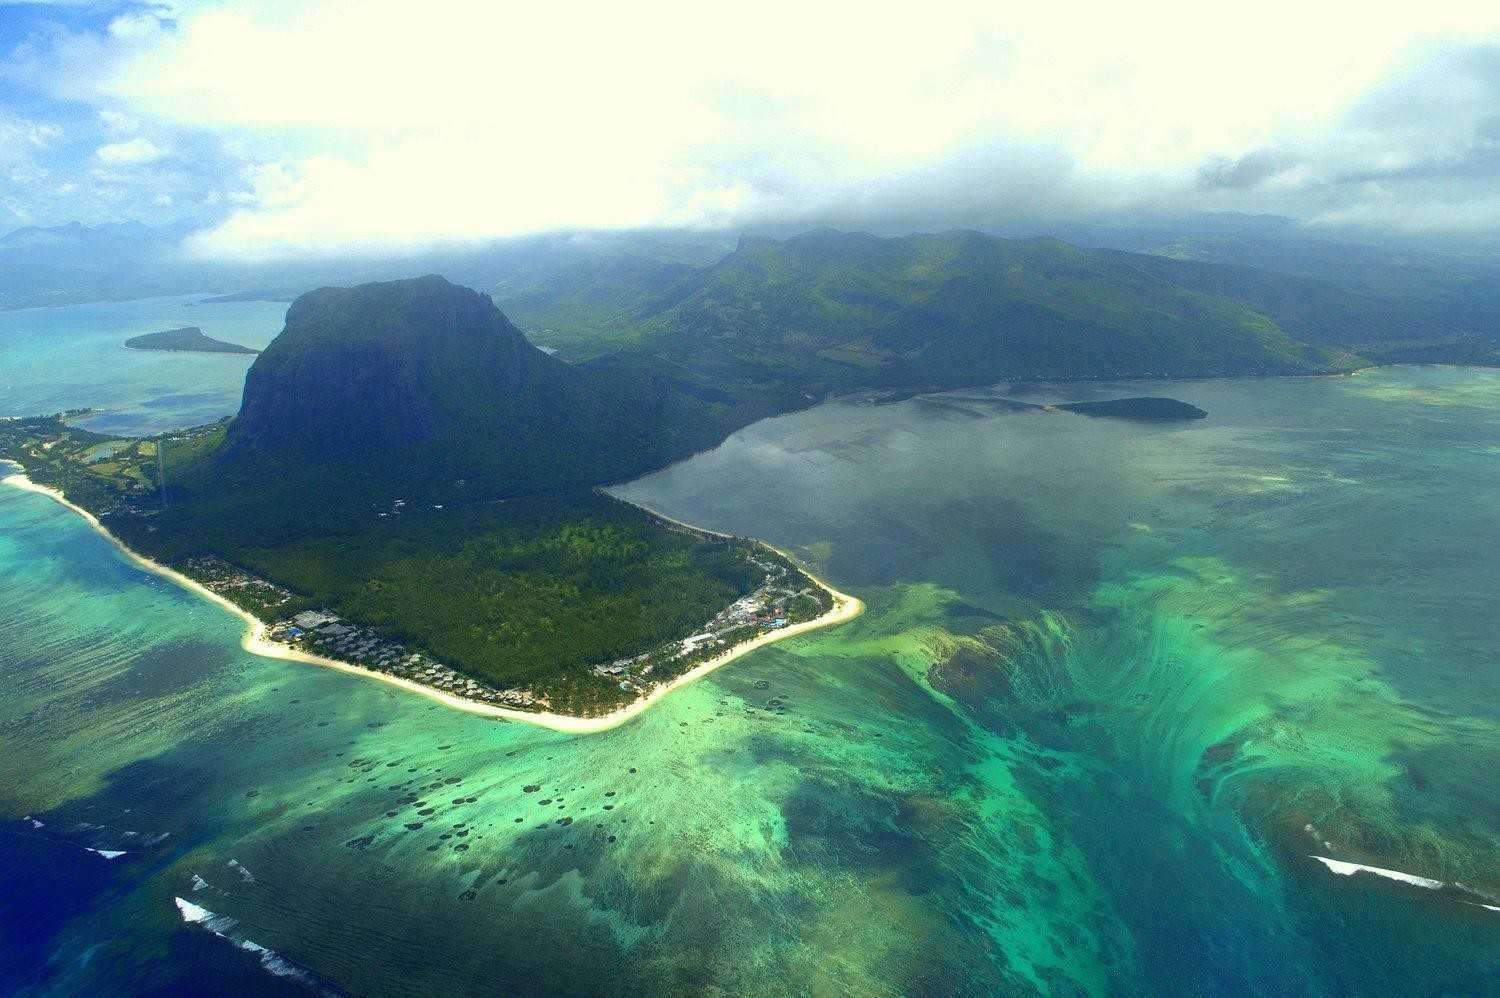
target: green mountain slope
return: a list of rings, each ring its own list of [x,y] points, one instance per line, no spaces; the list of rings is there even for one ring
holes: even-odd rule
[[[1297,342],[1268,315],[1210,287],[1185,265],[1074,247],[1055,240],[1006,240],[965,232],[891,239],[821,231],[785,241],[747,240],[715,265],[696,268],[605,259],[574,270],[552,267],[532,289],[538,313],[571,321],[582,345],[608,327],[607,351],[584,363],[569,363],[535,348],[488,297],[435,276],[313,291],[291,303],[284,330],[249,367],[241,413],[225,424],[134,443],[130,463],[109,480],[61,453],[85,454],[100,441],[78,436],[61,421],[21,435],[7,452],[93,509],[133,547],[181,567],[227,564],[285,588],[296,606],[323,606],[500,687],[522,683],[585,711],[621,699],[621,689],[591,666],[691,632],[710,610],[747,591],[765,553],[678,531],[589,489],[656,469],[759,417],[853,389],[952,387],[1012,380],[1313,373],[1354,362],[1336,351]]]
[[[1009,240],[968,231],[885,239],[867,234],[819,231],[782,241],[749,238],[719,263],[687,272],[616,268],[603,280],[596,270],[574,288],[562,277],[526,303],[529,325],[545,329],[573,357],[615,353],[608,366],[658,369],[757,406],[783,407],[830,392],[869,387],[957,386],[1007,379],[1310,373],[1344,368],[1353,362],[1332,338],[1311,347],[1260,306],[1310,297],[1284,277],[1267,277],[1271,288],[1251,303],[1235,293],[1254,289],[1252,282],[1166,258],[1078,248],[1054,239]],[[613,327],[606,338],[591,331],[603,315]],[[576,317],[580,299],[595,311],[587,323]]]
[[[1327,230],[1283,218],[1214,214],[1118,226],[1074,226],[1070,237],[1087,245],[1108,246],[1174,283],[1231,296],[1270,316],[1295,338],[1354,347],[1363,357],[1376,362],[1500,363],[1500,253],[1494,240],[1477,236],[1459,240],[1439,235],[1397,237],[1371,232]]]
[[[748,239],[729,257],[675,289],[673,302],[639,321],[640,353],[723,386],[771,389],[794,381],[797,390],[813,394],[872,386],[965,385],[1002,379],[1293,374],[1331,370],[1344,362],[1336,353],[1298,343],[1266,315],[1222,294],[1183,287],[1119,254],[1083,250],[1055,240],[1005,240],[968,231],[887,239],[862,234],[816,232],[781,242]]]
[[[662,307],[662,299],[699,269],[684,262],[656,259],[643,255],[581,254],[560,259],[543,259],[542,264],[519,272],[496,284],[493,294],[507,315],[528,332],[528,339],[576,359],[585,359],[631,346],[641,341],[640,320]]]

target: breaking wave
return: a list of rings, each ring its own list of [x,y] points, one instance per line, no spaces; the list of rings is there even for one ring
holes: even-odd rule
[[[1457,881],[1449,882],[1399,871],[1332,859],[1312,853],[1311,858],[1318,860],[1334,873],[1343,876],[1350,876],[1362,872],[1432,890],[1447,890],[1460,895],[1457,899],[1464,904],[1500,913],[1500,905],[1495,904],[1496,898]]]
[[[1342,876],[1352,876],[1356,873],[1363,872],[1433,890],[1446,886],[1444,881],[1393,870],[1349,862],[1340,861],[1317,855],[1310,856],[1322,863],[1331,871]]]
[[[198,925],[239,948],[256,956],[264,969],[275,976],[296,981],[316,989],[325,995],[338,993],[325,987],[314,975],[272,950],[233,932],[238,923],[233,917],[218,915],[204,907],[180,897],[174,897],[174,901],[184,921],[189,924]]]

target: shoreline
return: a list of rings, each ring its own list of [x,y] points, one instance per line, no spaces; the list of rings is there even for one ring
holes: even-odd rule
[[[266,637],[268,625],[253,614],[186,575],[138,553],[112,534],[95,515],[68,499],[60,490],[32,482],[21,465],[2,459],[0,463],[19,470],[0,479],[0,484],[46,496],[75,513],[137,566],[215,604],[243,620],[247,626],[239,641],[243,650],[261,657],[302,662],[369,679],[374,679],[433,700],[463,712],[526,723],[566,734],[590,734],[612,729],[637,716],[670,693],[763,646],[852,619],[864,610],[859,598],[841,592],[805,571],[808,578],[831,594],[834,606],[822,616],[760,635],[730,649],[671,680],[653,687],[649,693],[611,712],[594,717],[517,710],[469,700],[405,679],[275,642]],[[635,503],[630,504],[681,528],[721,537],[732,536],[684,523]],[[785,553],[767,544],[763,545],[787,557]]]

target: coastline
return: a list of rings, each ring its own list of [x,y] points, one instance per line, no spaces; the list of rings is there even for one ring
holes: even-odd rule
[[[250,612],[184,574],[137,553],[107,529],[94,514],[66,498],[62,491],[33,482],[18,463],[0,459],[0,463],[19,470],[0,479],[1,484],[46,496],[75,513],[135,564],[213,603],[242,619],[247,626],[240,643],[245,651],[263,657],[302,662],[386,683],[468,713],[526,723],[568,734],[598,733],[619,726],[641,713],[668,694],[763,646],[849,620],[864,610],[860,599],[838,591],[804,570],[804,574],[831,595],[834,605],[822,616],[760,635],[728,650],[673,679],[652,688],[650,692],[624,706],[593,718],[547,712],[528,712],[469,700],[409,680],[302,650],[268,639],[268,625]],[[719,537],[732,536],[681,522],[638,504],[631,504],[681,528]]]

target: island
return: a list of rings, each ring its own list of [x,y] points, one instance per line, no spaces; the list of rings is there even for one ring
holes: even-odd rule
[[[226,293],[210,296],[201,300],[200,304],[210,304],[252,302],[289,302],[295,299],[295,295],[276,290],[260,288]]]
[[[1086,415],[1139,421],[1160,422],[1200,420],[1208,417],[1207,412],[1186,402],[1166,397],[1131,397],[1118,399],[1084,402],[1054,404],[1051,408]]]
[[[183,327],[130,337],[124,342],[125,347],[136,350],[238,354],[256,354],[261,352],[253,348],[209,337],[198,327]]]

